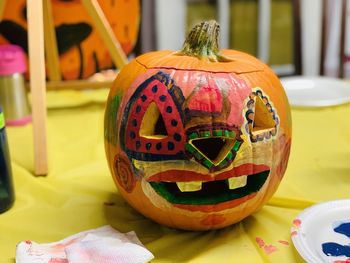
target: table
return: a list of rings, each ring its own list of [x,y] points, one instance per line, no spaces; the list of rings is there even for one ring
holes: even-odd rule
[[[45,177],[34,177],[33,172],[33,150],[31,125],[23,127],[7,127],[16,194],[16,202],[10,210],[0,215],[0,262],[14,262],[16,243],[29,239],[41,243],[53,242],[78,232],[108,224],[122,232],[134,230],[142,242],[155,256],[154,262],[282,262],[286,263],[303,262],[294,248],[290,238],[290,231],[293,219],[305,208],[313,204],[324,201],[345,198],[349,198],[350,176],[350,122],[347,118],[350,114],[350,105],[345,105],[320,109],[292,109],[293,129],[293,137],[291,154],[288,169],[278,190],[266,206],[241,222],[221,230],[205,232],[194,232],[171,229],[157,224],[144,217],[130,207],[120,196],[109,172],[104,152],[103,137],[103,118],[107,89],[94,91],[71,91],[49,92],[47,98],[49,110],[47,123],[49,152],[49,174]],[[276,247],[275,251],[259,247],[263,241],[269,248]]]

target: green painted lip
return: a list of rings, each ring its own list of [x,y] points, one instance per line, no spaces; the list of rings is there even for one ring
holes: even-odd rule
[[[206,182],[202,182],[202,189],[198,191],[190,192],[181,192],[177,187],[176,183],[172,182],[149,182],[150,184],[157,193],[169,202],[174,204],[193,205],[210,205],[217,204],[223,202],[229,201],[240,198],[259,191],[264,184],[268,176],[270,171],[269,170],[247,176],[247,184],[243,187],[231,190],[228,187],[226,181],[228,180],[221,180]]]

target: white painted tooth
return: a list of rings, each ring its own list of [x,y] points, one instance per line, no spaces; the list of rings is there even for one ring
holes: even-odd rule
[[[247,176],[240,176],[238,177],[233,177],[228,179],[229,189],[234,189],[238,188],[243,187],[247,184]]]
[[[188,182],[178,182],[176,183],[181,192],[190,192],[197,191],[201,190],[202,186],[202,182],[200,181],[192,181]]]

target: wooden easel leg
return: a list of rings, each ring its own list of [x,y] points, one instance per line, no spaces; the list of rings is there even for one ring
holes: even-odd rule
[[[0,20],[1,22],[4,12],[4,11],[6,4],[7,1],[5,0],[0,0]]]
[[[36,175],[46,175],[48,172],[47,145],[46,126],[46,94],[45,71],[44,41],[43,20],[43,2],[36,0],[27,0],[28,33],[29,56],[30,76],[30,84],[32,99],[33,130],[34,144],[34,171]]]
[[[44,28],[44,41],[45,47],[48,72],[48,77],[50,81],[60,81],[61,77],[59,61],[59,56],[58,52],[56,36],[54,23],[53,19],[52,10],[51,0],[44,0],[43,3]]]
[[[109,51],[111,55],[112,59],[116,66],[120,69],[128,63],[127,58],[121,47],[119,42],[116,38],[111,27],[102,10],[97,0],[81,0],[82,3],[89,14],[92,18],[96,27],[99,32]]]

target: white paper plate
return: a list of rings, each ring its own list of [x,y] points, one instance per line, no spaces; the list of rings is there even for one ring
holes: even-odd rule
[[[335,232],[333,229],[342,225],[343,230],[350,222],[350,199],[344,199],[342,200],[338,200],[317,204],[306,209],[293,221],[293,225],[291,231],[292,240],[295,247],[301,256],[308,262],[312,263],[346,261],[350,256],[332,256],[325,254],[328,252],[323,250],[323,246],[329,247],[329,243],[336,243],[340,246],[350,246],[350,237],[348,237],[349,233],[347,235]]]
[[[334,78],[324,77],[310,77],[295,76],[282,78],[281,79],[282,84],[285,90],[290,103],[292,106],[313,107],[322,107],[338,105],[350,102],[350,81],[348,82],[344,80]]]

